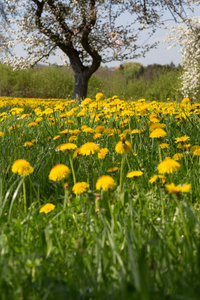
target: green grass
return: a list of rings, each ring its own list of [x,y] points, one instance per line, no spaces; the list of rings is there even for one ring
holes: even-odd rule
[[[109,112],[110,118],[105,118],[104,110],[90,110],[86,107],[87,117],[76,117],[83,108],[70,101],[59,107],[48,101],[14,99],[15,107],[23,107],[24,111],[11,116],[12,100],[6,102],[2,97],[0,113],[7,112],[7,118],[0,117],[0,130],[6,135],[0,138],[0,253],[0,289],[1,299],[113,299],[172,300],[176,299],[191,300],[199,299],[200,289],[200,254],[199,177],[199,157],[192,155],[191,151],[181,151],[174,142],[174,138],[186,135],[190,137],[191,146],[200,145],[198,105],[188,106],[184,104],[180,106],[176,103],[170,105],[175,114],[161,112],[161,108],[169,104],[147,103],[139,103],[139,113],[131,116],[123,116],[124,108],[134,111],[134,105],[122,102],[116,111],[111,108]],[[51,169],[54,165],[61,163],[70,167],[69,155],[65,152],[54,151],[59,144],[67,143],[70,135],[60,135],[60,139],[52,140],[64,128],[81,130],[74,143],[79,147],[88,142],[94,142],[92,133],[84,133],[81,129],[82,124],[95,128],[98,124],[108,128],[119,129],[120,134],[126,129],[145,129],[140,135],[127,135],[136,156],[131,153],[124,156],[123,169],[111,174],[116,183],[116,188],[107,192],[96,190],[96,182],[100,176],[107,174],[107,169],[118,165],[122,160],[122,155],[115,152],[115,147],[119,140],[119,133],[109,135],[103,132],[101,138],[95,142],[102,148],[108,147],[109,152],[103,160],[98,159],[96,154],[92,156],[80,156],[72,160],[77,181],[87,181],[90,185],[89,191],[76,197],[71,191],[74,184],[72,174],[64,182],[69,182],[69,190],[63,189],[63,182],[50,181],[48,177]],[[189,193],[175,194],[168,194],[164,185],[160,182],[149,184],[149,178],[156,173],[159,162],[158,141],[149,137],[149,118],[154,112],[160,115],[160,123],[165,123],[167,135],[162,141],[169,143],[169,148],[161,150],[162,160],[167,156],[171,157],[177,152],[185,154],[180,163],[180,170],[166,176],[167,183],[183,184],[187,181],[193,187]],[[12,173],[12,164],[19,158],[27,159],[34,168],[34,173],[24,177]],[[38,106],[43,111],[49,107],[54,108],[51,113],[47,111],[43,114],[41,122],[37,126],[28,127],[29,123],[35,120]],[[48,214],[39,213],[39,209],[46,203],[52,203],[57,207]],[[125,175],[132,170],[140,170],[145,173],[135,180]],[[37,139],[32,148],[23,147],[24,142]],[[189,109],[190,113],[186,119],[177,116]],[[26,190],[27,212],[24,211],[24,198]],[[60,114],[74,111],[73,115],[67,117]],[[10,130],[10,125],[21,125],[18,129]],[[74,124],[64,123],[68,119],[75,122]],[[96,123],[94,119],[98,113],[100,118]],[[121,175],[123,188],[119,190]],[[125,120],[125,128],[121,122]],[[26,112],[25,118],[20,117]]]

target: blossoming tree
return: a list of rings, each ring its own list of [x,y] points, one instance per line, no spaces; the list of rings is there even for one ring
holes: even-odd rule
[[[172,46],[178,44],[182,47],[180,51],[182,55],[181,60],[183,68],[183,72],[180,78],[181,80],[181,91],[184,97],[193,97],[194,100],[199,92],[200,84],[200,17],[194,16],[196,17],[191,18],[188,16],[183,22],[176,26],[170,27],[171,33],[166,36],[166,42],[171,43],[172,41]]]
[[[75,84],[73,98],[86,98],[88,82],[93,73],[97,70],[102,62],[109,62],[115,60],[119,60],[132,59],[145,54],[148,50],[155,46],[141,41],[141,34],[145,28],[150,36],[155,32],[156,28],[162,24],[161,18],[165,10],[168,9],[174,17],[180,16],[184,17],[184,8],[191,5],[196,0],[141,0],[139,1],[127,0],[41,0],[1,0],[6,16],[10,15],[10,21],[13,26],[6,30],[10,37],[9,47],[14,48],[18,43],[22,43],[27,53],[27,58],[12,56],[12,64],[15,68],[19,67],[24,68],[32,66],[39,62],[43,62],[46,59],[58,49],[68,58],[75,76]],[[128,23],[127,15],[131,16],[131,21]]]

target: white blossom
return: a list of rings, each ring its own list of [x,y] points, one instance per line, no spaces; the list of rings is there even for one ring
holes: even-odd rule
[[[180,78],[181,80],[181,92],[184,97],[193,97],[195,100],[199,91],[200,83],[200,17],[194,16],[192,19],[188,16],[184,23],[169,28],[171,33],[166,36],[166,43],[171,43],[171,47],[178,44],[182,47],[180,51],[182,55],[181,61],[183,68],[183,72]]]

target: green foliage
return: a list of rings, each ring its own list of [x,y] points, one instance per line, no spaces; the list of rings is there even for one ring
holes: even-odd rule
[[[112,68],[101,68],[90,78],[88,88],[88,97],[94,98],[97,92],[102,92],[107,97],[111,97],[116,94],[121,99],[130,99],[137,100],[141,98],[144,98],[150,101],[162,101],[168,98],[175,100],[182,100],[182,95],[177,91],[180,84],[179,77],[181,73],[181,67],[175,67],[173,64],[164,66],[158,65],[152,65],[145,67],[137,63],[124,63],[118,69],[112,70]],[[54,65],[48,66],[39,66],[33,69],[13,71],[10,67],[0,64],[1,81],[0,82],[0,96],[22,97],[45,98],[66,98],[73,93],[74,80],[72,70],[67,67],[59,67]]]
[[[95,76],[101,79],[102,90],[108,98],[114,94],[118,95],[120,98],[137,100],[141,98],[144,98],[150,101],[156,100],[157,101],[163,101],[169,98],[173,100],[182,100],[181,94],[177,91],[179,86],[180,86],[179,77],[181,73],[181,68],[172,66],[151,65],[146,67],[136,64],[131,64],[127,66],[126,64],[122,64],[120,68],[115,70],[112,72],[108,72],[106,77],[104,72],[102,77],[101,71],[97,71]]]
[[[48,98],[65,98],[73,93],[73,89],[74,81],[72,73],[69,68],[65,67],[60,68],[56,66],[44,67],[46,66],[39,66],[33,69],[12,71],[11,67],[0,64],[1,79],[0,84],[0,94],[3,96],[19,97]]]

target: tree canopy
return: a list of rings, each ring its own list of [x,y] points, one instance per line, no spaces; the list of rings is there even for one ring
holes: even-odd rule
[[[162,17],[166,9],[169,10],[172,16],[176,20],[186,18],[185,8],[191,8],[191,4],[198,2],[194,0],[142,0],[138,1],[128,0],[47,0],[16,0],[12,1],[8,0],[1,0],[0,5],[4,14],[10,21],[5,32],[10,41],[8,46],[13,49],[18,43],[22,44],[27,53],[26,57],[18,57],[14,55],[8,59],[16,69],[17,67],[26,68],[32,66],[39,62],[44,62],[51,54],[55,54],[56,49],[60,49],[66,58],[67,57],[74,72],[75,78],[74,98],[84,98],[87,94],[87,85],[90,77],[99,67],[102,62],[106,63],[114,60],[121,61],[135,58],[144,54],[157,44],[148,44],[148,37],[154,33],[157,27],[160,27],[163,23]],[[141,40],[144,30],[146,31],[148,36],[145,41]]]

